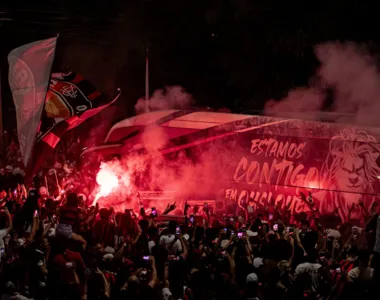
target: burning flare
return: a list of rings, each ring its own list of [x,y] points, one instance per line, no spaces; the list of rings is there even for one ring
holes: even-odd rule
[[[107,196],[119,186],[119,182],[118,178],[112,170],[108,170],[107,165],[102,165],[96,177],[96,180],[99,186],[99,190],[94,200],[93,205],[97,205],[96,204],[99,198]]]

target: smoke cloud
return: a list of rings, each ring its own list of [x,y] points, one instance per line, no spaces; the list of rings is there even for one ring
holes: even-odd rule
[[[192,96],[186,92],[182,87],[178,86],[174,86],[172,87],[167,87],[164,89],[157,90],[154,92],[152,97],[148,100],[141,98],[136,102],[135,109],[137,114],[145,112],[146,105],[150,111],[162,110],[169,109],[183,109],[189,107],[193,102]]]
[[[308,119],[317,119],[324,106],[327,96],[326,90],[331,89],[334,93],[333,104],[330,111],[335,113],[335,122],[348,123],[365,126],[376,126],[380,125],[380,120],[377,116],[377,112],[380,107],[380,74],[375,60],[369,53],[366,48],[350,42],[345,43],[327,43],[316,46],[314,50],[317,57],[320,63],[320,67],[308,87],[298,89],[290,91],[287,97],[278,102],[272,100],[267,102],[265,108],[265,114],[284,117],[304,117]],[[301,114],[310,111],[315,113]]]
[[[183,209],[183,203],[182,199],[194,199],[195,194],[198,197],[204,196],[206,200],[208,195],[213,195],[221,193],[220,179],[223,171],[223,167],[215,169],[215,156],[221,149],[215,149],[202,152],[194,153],[191,157],[187,155],[185,151],[181,151],[166,155],[162,155],[157,148],[148,148],[152,143],[151,137],[155,136],[154,142],[158,145],[164,145],[167,141],[164,134],[155,135],[151,133],[158,133],[158,127],[151,132],[150,130],[143,134],[143,140],[150,140],[148,145],[147,151],[144,155],[135,153],[131,153],[119,159],[103,163],[102,169],[111,170],[119,179],[119,186],[111,196],[99,199],[100,206],[110,207],[111,205],[117,211],[123,211],[127,208],[132,208],[137,212],[139,209],[139,201],[137,201],[137,196],[139,191],[163,191],[170,192],[173,197],[172,201],[176,200],[178,208]],[[158,211],[162,213],[165,209],[167,201],[156,201],[152,206],[156,207]]]
[[[315,46],[315,53],[320,63],[317,73],[311,78],[309,86],[297,88],[289,91],[288,96],[280,101],[267,101],[264,112],[269,115],[296,118],[318,119],[326,104],[329,89],[333,91],[333,102],[329,110],[335,117],[334,121],[367,126],[373,126],[380,125],[380,120],[377,116],[377,112],[380,105],[380,76],[375,60],[366,49],[352,43],[328,43]],[[120,179],[121,185],[128,185],[118,189],[118,193],[123,193],[120,197],[102,199],[99,203],[105,206],[115,206],[115,199],[136,198],[137,190],[162,191],[174,191],[176,200],[191,198],[193,194],[202,195],[219,195],[225,186],[222,178],[226,178],[226,174],[231,174],[228,164],[229,158],[222,155],[229,155],[229,149],[235,147],[217,142],[207,149],[201,148],[176,152],[164,155],[160,151],[169,147],[169,133],[163,126],[148,127],[142,134],[139,142],[145,150],[144,154],[135,152],[128,155],[119,160],[106,163],[115,171]],[[134,107],[139,114],[144,111],[147,103],[150,110],[159,110],[173,108],[185,108],[193,102],[192,97],[180,87],[169,87],[164,90],[156,91],[150,100],[140,99]],[[122,204],[123,208],[135,205],[139,202],[131,200]],[[163,201],[157,201],[157,209],[162,211],[167,202]],[[226,165],[215,166],[223,161]],[[239,155],[238,150],[234,150],[234,155]]]

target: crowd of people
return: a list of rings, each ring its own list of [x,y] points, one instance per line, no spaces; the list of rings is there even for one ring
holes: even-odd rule
[[[202,207],[185,204],[183,214],[175,220],[166,217],[177,208],[171,203],[163,213],[151,207],[149,215],[142,205],[139,213],[132,210],[117,213],[111,208],[101,208],[87,205],[82,196],[73,190],[52,199],[44,187],[27,191],[24,185],[19,185],[13,190],[2,190],[0,196],[0,246],[1,256],[0,289],[1,299],[205,299],[358,299],[375,299],[379,288],[380,220],[378,212],[374,211],[369,217],[367,227],[361,228],[345,222],[336,228],[326,228],[315,212],[294,218],[287,213],[270,206],[263,211],[247,211],[235,214],[224,214],[213,212],[209,206]]]
[[[174,203],[168,205],[164,211],[150,207],[145,207],[138,203],[139,211],[131,209],[116,212],[111,208],[91,206],[85,179],[91,175],[76,169],[76,157],[81,148],[78,140],[60,146],[54,158],[46,161],[35,188],[25,188],[23,167],[17,141],[6,135],[9,140],[0,159],[0,293],[1,300],[30,299],[171,299],[175,300],[220,299],[264,300],[271,299],[375,299],[380,289],[380,205],[375,205],[365,214],[366,224],[339,223],[338,219],[324,218],[313,205],[312,196],[300,195],[310,208],[309,212],[292,216],[288,207],[279,208],[272,203],[260,208],[240,210],[235,207],[221,211],[214,210],[206,204],[202,207],[184,204],[181,216],[169,217],[174,212],[177,216],[179,210]]]

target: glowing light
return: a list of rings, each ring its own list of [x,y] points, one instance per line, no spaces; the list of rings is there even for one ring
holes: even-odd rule
[[[319,185],[318,182],[309,182],[307,185],[308,188],[313,189],[319,189]]]
[[[96,180],[99,186],[99,190],[94,200],[93,204],[94,206],[97,202],[99,198],[108,196],[114,190],[119,186],[119,181],[117,176],[112,172],[113,171],[106,168],[102,167],[101,168],[96,176]]]

